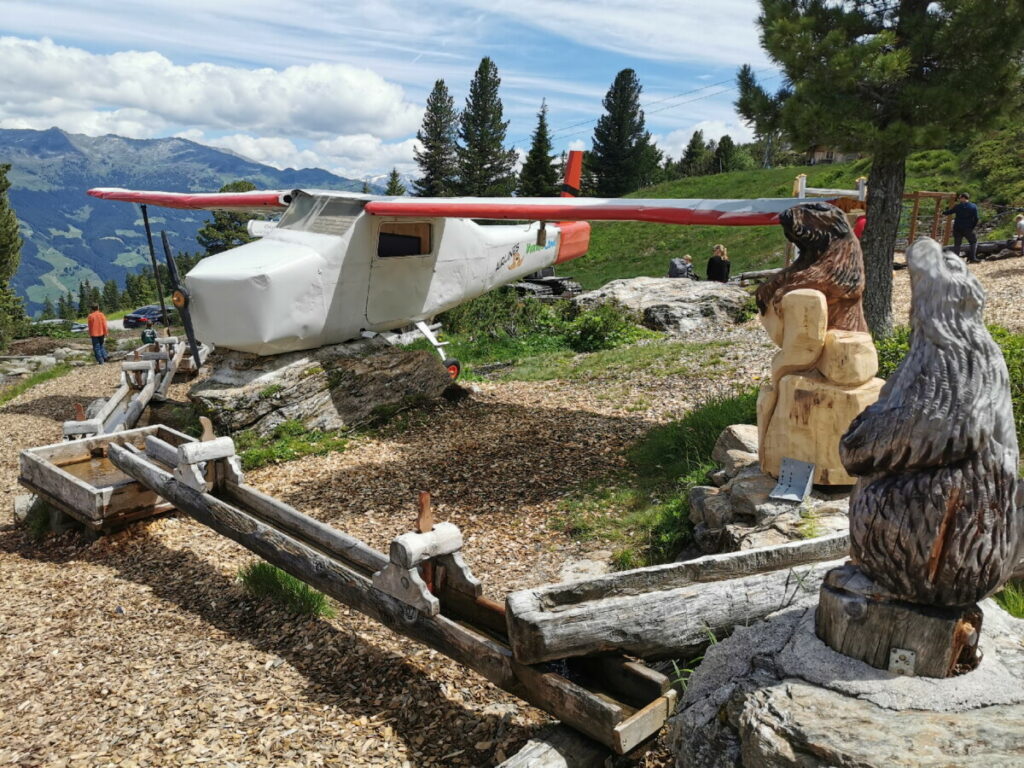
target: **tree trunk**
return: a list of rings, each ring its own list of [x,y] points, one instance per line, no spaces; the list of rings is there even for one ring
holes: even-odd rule
[[[892,294],[892,266],[895,244],[902,207],[902,199],[905,183],[905,154],[895,155],[875,154],[869,174],[869,205],[867,221],[862,243],[865,264],[866,282],[863,305],[869,329],[876,339],[891,335],[893,327],[891,300]]]

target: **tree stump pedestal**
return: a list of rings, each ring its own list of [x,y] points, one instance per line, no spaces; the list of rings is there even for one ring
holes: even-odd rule
[[[897,674],[941,678],[950,677],[974,669],[980,661],[978,646],[983,614],[977,605],[950,607],[917,604],[898,599],[876,584],[855,565],[848,563],[827,573],[821,588],[815,626],[817,636],[835,651],[873,666]]]

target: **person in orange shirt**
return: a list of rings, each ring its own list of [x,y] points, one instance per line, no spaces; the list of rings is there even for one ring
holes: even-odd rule
[[[98,364],[105,363],[109,357],[104,345],[105,339],[108,332],[107,320],[104,314],[100,310],[99,306],[95,304],[91,308],[92,310],[87,319],[88,332],[92,342],[94,354]]]

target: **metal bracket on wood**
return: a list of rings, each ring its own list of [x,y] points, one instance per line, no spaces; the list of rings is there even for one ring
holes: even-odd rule
[[[894,674],[905,676],[915,676],[916,653],[910,650],[895,648],[890,648],[889,671]]]

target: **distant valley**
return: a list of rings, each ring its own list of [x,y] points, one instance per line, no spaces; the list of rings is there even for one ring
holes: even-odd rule
[[[317,188],[359,191],[363,182],[341,177],[320,169],[279,170],[224,151],[179,138],[137,140],[110,135],[99,137],[72,134],[53,128],[45,131],[0,129],[0,163],[11,163],[9,196],[20,223],[24,240],[20,267],[13,282],[18,293],[26,299],[29,315],[40,309],[47,295],[53,300],[68,290],[77,291],[78,282],[86,279],[95,284],[114,278],[121,284],[125,275],[149,261],[139,206],[96,200],[85,195],[88,188],[101,186],[170,191],[215,191],[228,182],[244,179],[266,189]],[[156,237],[165,229],[175,251],[196,251],[195,234],[210,216],[205,213],[152,208],[149,216]]]

